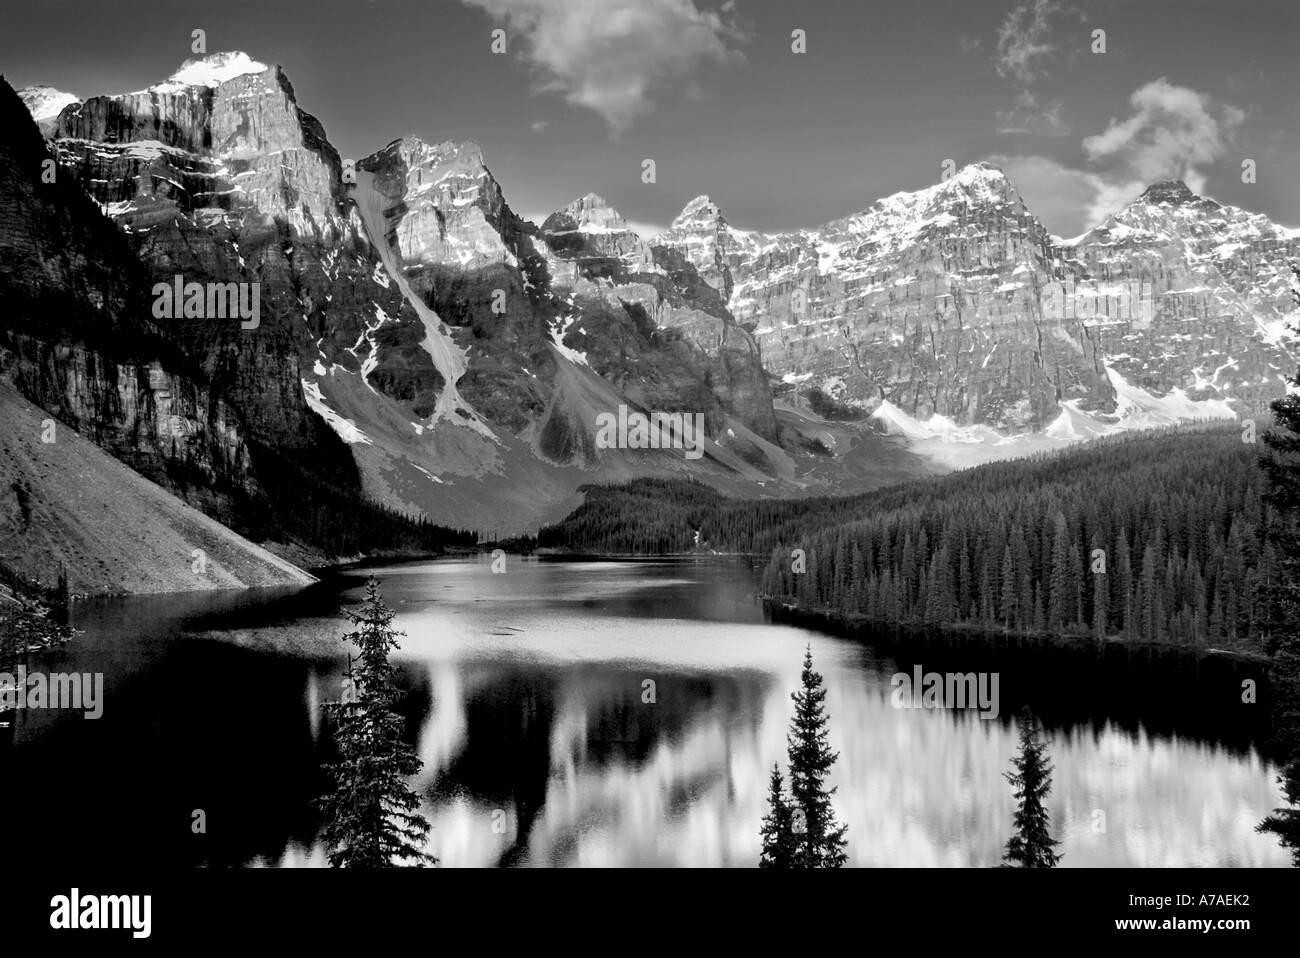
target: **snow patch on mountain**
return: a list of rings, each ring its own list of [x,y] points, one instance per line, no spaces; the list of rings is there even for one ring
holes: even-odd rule
[[[939,414],[922,421],[886,400],[881,402],[869,417],[888,435],[905,437],[914,451],[944,468],[955,469],[1058,449],[1072,444],[1123,432],[1169,426],[1183,422],[1239,418],[1229,403],[1220,399],[1193,400],[1179,387],[1160,397],[1127,380],[1119,371],[1106,364],[1107,373],[1116,393],[1116,412],[1108,416],[1091,414],[1081,409],[1079,400],[1060,401],[1060,415],[1040,432],[1025,432],[1007,435],[985,425],[962,426]]]
[[[354,421],[346,419],[329,407],[323,398],[319,384],[304,378],[301,381],[305,399],[309,407],[326,421],[344,441],[350,444],[358,443],[371,444],[372,440],[356,426]]]
[[[558,352],[573,363],[585,366],[590,366],[586,353],[572,348],[564,344],[563,339],[568,330],[574,322],[574,316],[566,316],[555,319],[549,330],[552,342]]]
[[[1174,388],[1166,396],[1157,396],[1130,382],[1110,364],[1106,362],[1105,369],[1117,396],[1117,412],[1121,429],[1143,429],[1174,424],[1179,422],[1209,419],[1237,419],[1237,414],[1227,401],[1218,399],[1195,400],[1188,397],[1182,388]]]
[[[191,87],[215,87],[243,75],[261,73],[269,69],[267,65],[253,59],[241,51],[217,52],[200,58],[186,60],[182,65],[169,79],[142,92],[170,93],[183,91]]]
[[[27,87],[17,91],[19,96],[35,121],[49,120],[57,117],[65,107],[82,101],[74,94],[58,90],[50,86],[38,85]]]
[[[887,400],[883,400],[869,418],[882,425],[887,435],[902,435],[913,440],[940,440],[947,443],[980,444],[997,444],[1008,439],[990,427],[980,424],[969,426],[960,426],[944,415],[934,415],[922,422]]]

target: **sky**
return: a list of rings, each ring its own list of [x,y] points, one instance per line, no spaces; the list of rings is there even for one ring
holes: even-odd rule
[[[1276,0],[723,0],[225,0],[219,5],[178,0],[46,0],[8,9],[0,39],[0,70],[14,87],[44,83],[83,97],[141,89],[170,75],[191,54],[191,31],[204,29],[208,53],[235,49],[285,69],[301,107],[319,118],[344,158],[361,158],[400,136],[477,141],[513,209],[536,220],[587,192],[599,193],[644,233],[661,230],[693,196],[708,194],[736,227],[772,231],[811,227],[864,209],[881,196],[937,183],[946,163],[995,162],[1007,172],[1030,208],[1058,236],[1078,235],[1161,178],[1182,178],[1198,192],[1300,227],[1300,1]],[[642,182],[645,159],[655,160],[655,182]],[[494,52],[494,30],[503,30],[504,52]],[[1253,162],[1254,182],[1242,182],[1245,161]]]

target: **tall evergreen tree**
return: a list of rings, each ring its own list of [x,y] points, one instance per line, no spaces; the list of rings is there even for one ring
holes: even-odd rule
[[[1051,838],[1049,814],[1042,802],[1050,790],[1052,768],[1046,753],[1046,745],[1038,739],[1036,724],[1027,706],[1017,720],[1020,743],[1020,753],[1012,762],[1015,772],[1004,773],[1018,801],[1014,822],[1016,831],[1008,842],[1003,860],[1007,864],[1029,868],[1054,868],[1061,856],[1052,851],[1059,843]]]
[[[759,868],[795,868],[795,836],[793,830],[793,809],[785,793],[783,779],[778,765],[774,764],[769,782],[768,813],[763,819],[761,832],[763,845]]]
[[[423,764],[410,745],[402,740],[403,720],[394,710],[400,694],[393,684],[395,669],[389,662],[389,652],[398,647],[398,632],[392,628],[393,611],[383,603],[377,579],[367,581],[364,606],[344,613],[356,628],[343,637],[358,646],[360,654],[348,676],[352,689],[343,702],[325,705],[326,716],[332,725],[340,760],[325,767],[335,788],[319,802],[323,820],[322,833],[331,866],[368,869],[394,867],[403,861],[434,864],[438,860],[422,851],[430,826],[416,810],[420,801],[405,780],[418,773]]]
[[[791,694],[796,708],[787,740],[793,812],[796,818],[802,813],[802,832],[796,834],[796,866],[806,868],[841,868],[848,858],[844,850],[847,826],[837,824],[830,799],[836,788],[826,788],[825,779],[837,756],[828,746],[827,717],[823,709],[826,693],[821,675],[813,671],[810,645],[806,650],[801,679],[801,689]]]
[[[1270,682],[1274,698],[1274,744],[1284,765],[1279,780],[1289,807],[1278,808],[1258,826],[1257,831],[1275,834],[1282,846],[1291,849],[1293,864],[1300,868],[1300,395],[1293,393],[1273,402],[1274,428],[1263,435],[1268,452],[1260,459],[1268,483],[1264,498],[1273,511],[1269,527],[1269,538],[1276,555],[1277,570],[1270,593]],[[1294,267],[1298,283],[1292,294],[1300,307],[1300,268]],[[1300,371],[1290,382],[1300,386]]]

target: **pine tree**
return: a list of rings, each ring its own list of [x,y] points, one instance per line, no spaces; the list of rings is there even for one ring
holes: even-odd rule
[[[1011,549],[1008,545],[1003,552],[1001,579],[1002,583],[1001,606],[1001,611],[1004,628],[1008,629],[1012,628],[1017,599],[1014,569]]]
[[[827,717],[823,710],[826,694],[820,674],[813,671],[810,645],[806,651],[801,678],[802,689],[791,694],[796,708],[788,737],[788,746],[793,814],[795,818],[796,868],[841,868],[847,859],[844,849],[847,826],[837,824],[830,800],[836,789],[825,786],[826,776],[838,756],[828,746]]]
[[[768,812],[761,822],[762,850],[759,868],[795,868],[795,837],[793,831],[793,810],[785,793],[783,779],[778,765],[774,763],[769,783]]]
[[[319,801],[323,822],[321,835],[332,867],[385,868],[407,861],[436,864],[437,859],[422,850],[430,825],[416,810],[420,800],[405,782],[423,766],[410,745],[402,740],[403,720],[394,710],[400,694],[392,684],[396,670],[389,662],[389,652],[397,647],[400,633],[392,628],[393,611],[383,604],[378,581],[372,578],[366,584],[365,604],[358,610],[344,610],[355,629],[343,637],[358,646],[361,655],[348,675],[354,694],[346,695],[344,702],[325,705],[325,713],[333,728],[340,761],[325,767],[335,789]]]
[[[1279,780],[1289,807],[1279,808],[1256,827],[1258,831],[1276,835],[1282,846],[1291,849],[1293,864],[1300,868],[1300,395],[1293,393],[1273,402],[1274,428],[1262,436],[1269,452],[1260,460],[1268,483],[1265,499],[1275,514],[1269,524],[1269,538],[1276,554],[1277,570],[1270,596],[1270,682],[1274,695],[1274,744],[1284,765]],[[1300,386],[1300,371],[1290,382]],[[1292,291],[1300,306],[1300,289]],[[1300,268],[1293,268],[1300,287]]]
[[[1014,772],[1005,773],[1019,804],[1014,820],[1016,832],[1008,842],[1003,861],[1008,864],[1028,868],[1053,868],[1061,858],[1053,850],[1058,843],[1050,837],[1049,814],[1042,802],[1050,790],[1052,768],[1046,753],[1046,745],[1038,739],[1035,722],[1027,706],[1017,721],[1020,743],[1020,753],[1013,761]]]
[[[1073,584],[1070,577],[1069,560],[1069,535],[1065,517],[1059,512],[1055,515],[1051,556],[1051,562],[1047,590],[1047,623],[1053,631],[1060,631],[1070,618],[1070,601]]]

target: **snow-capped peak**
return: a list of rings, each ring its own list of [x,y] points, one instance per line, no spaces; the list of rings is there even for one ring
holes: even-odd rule
[[[18,94],[36,122],[56,118],[66,106],[80,102],[80,98],[74,94],[61,91],[49,86],[38,85],[24,88],[18,91]]]
[[[164,83],[148,88],[156,92],[176,92],[189,87],[216,87],[240,76],[264,72],[268,69],[267,65],[253,59],[241,51],[225,51],[211,54],[203,57],[186,60]]]

